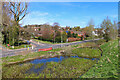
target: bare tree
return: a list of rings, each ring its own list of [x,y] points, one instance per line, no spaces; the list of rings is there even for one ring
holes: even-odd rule
[[[19,26],[19,22],[28,14],[27,10],[28,12],[28,3],[24,2],[10,2],[10,9],[11,13],[15,16],[13,16],[15,23],[16,21],[17,26]]]
[[[42,33],[42,35],[43,39],[50,40],[52,37],[52,29],[50,25],[48,24],[44,24],[41,29]]]
[[[90,38],[91,36],[94,41],[93,29],[94,31],[94,23],[93,19],[91,19],[88,24],[88,31]]]
[[[54,24],[53,22],[53,28],[54,34],[53,39],[55,44],[55,39],[58,31],[60,27],[59,28],[59,23],[55,22]]]
[[[19,22],[28,14],[27,10],[28,12],[28,3],[24,2],[10,2],[10,11],[13,15],[14,20],[15,22],[15,26],[16,24],[19,28],[19,39],[21,35],[21,32]],[[18,44],[19,46],[19,42],[18,40]]]
[[[1,27],[1,28],[3,36],[3,42],[6,43],[8,42],[9,34],[8,35],[9,31],[8,31],[10,26],[12,23],[12,19],[11,18],[12,14],[10,13],[9,8],[10,7],[9,2],[2,2],[1,4],[2,12],[1,10],[2,14],[1,12],[2,17],[1,20],[2,18]]]

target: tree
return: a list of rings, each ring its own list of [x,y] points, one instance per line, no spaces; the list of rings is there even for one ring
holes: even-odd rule
[[[19,22],[29,13],[27,11],[28,7],[28,3],[24,2],[10,2],[10,12],[12,13],[14,20],[16,26],[17,24],[19,31],[18,38],[19,36],[18,41],[20,37],[21,35],[21,34],[20,30],[21,32]],[[19,43],[18,42],[18,44],[19,44]]]
[[[29,13],[27,11],[28,7],[28,3],[24,2],[10,2],[10,10],[13,15],[14,21],[16,22],[17,26],[19,26],[19,22]]]
[[[53,22],[53,30],[58,31],[60,27],[59,23],[55,22],[54,24]]]
[[[9,29],[9,44],[13,46],[14,45],[16,44],[14,43],[18,43],[18,39],[19,29],[17,25],[13,26],[10,26]]]
[[[114,21],[113,28],[114,34],[114,38],[115,40],[118,35],[118,26],[116,21]]]
[[[104,33],[103,34],[103,29],[101,28],[96,29],[98,30],[98,37],[101,38],[102,38]]]
[[[75,34],[76,33],[72,33],[72,37],[76,38],[77,37],[77,33]]]
[[[42,28],[41,27],[42,34],[42,38],[46,40],[51,40],[52,38],[52,34],[53,34],[51,26],[48,24],[44,24]]]
[[[21,38],[26,40],[30,40],[32,35],[31,31],[30,33],[29,30],[23,30],[22,28],[21,33]]]
[[[55,39],[58,34],[59,36],[58,32],[59,34],[59,27],[60,29],[59,23],[55,22],[54,24],[53,22],[53,27],[52,27],[54,32],[53,33],[53,37],[54,43],[56,39]]]
[[[86,37],[89,37],[89,31],[88,33],[89,28],[86,26],[85,28],[82,28],[82,31],[86,33],[86,35],[85,33]]]
[[[94,23],[92,19],[91,19],[88,24],[88,30],[87,32],[90,38],[91,36],[93,40],[94,38],[93,32],[94,30]]]
[[[78,27],[74,27],[73,30],[76,31],[80,31],[80,26],[76,26]]]
[[[0,30],[2,30],[1,33],[2,31],[3,39],[3,43],[8,44],[9,42],[9,29],[11,28],[9,28],[12,23],[11,14],[9,11],[9,8],[10,6],[8,2],[2,2],[1,5],[2,3],[1,7],[2,5],[2,18],[1,29]]]
[[[72,36],[70,31],[69,30],[67,36],[68,38]]]
[[[105,19],[104,20],[101,25],[101,28],[103,28],[105,33],[103,36],[106,41],[107,42],[112,39],[113,39],[114,33],[114,28],[115,24],[114,22],[114,27],[110,19],[108,17]]]
[[[56,34],[55,42],[61,42],[61,36],[62,36],[60,31],[57,31]]]
[[[67,36],[65,31],[63,32],[62,33],[62,41],[65,42],[66,42]]]
[[[27,10],[27,3],[15,2],[4,2],[2,5],[2,12],[3,16],[2,20],[3,30],[2,32],[4,36],[3,44],[4,42],[5,44],[9,42],[9,44],[14,45],[14,43],[18,43],[19,41],[19,35],[20,29],[19,31],[20,26],[19,25],[19,21],[20,21],[24,18],[27,13],[26,14]]]

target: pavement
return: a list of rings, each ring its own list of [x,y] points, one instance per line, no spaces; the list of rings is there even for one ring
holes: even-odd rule
[[[29,49],[30,51],[35,52],[39,51],[38,50],[38,49],[42,49],[52,47],[53,49],[62,47],[71,45],[75,45],[87,42],[92,42],[93,40],[87,40],[75,42],[67,43],[54,44],[40,43],[36,42],[38,41],[33,41],[32,39],[31,44],[32,45],[34,46],[33,50],[31,46]],[[18,49],[13,50],[7,49],[4,47],[2,47],[2,51],[0,53],[0,58],[3,57],[12,56],[21,55],[17,53],[19,53],[25,51],[29,50],[26,48]],[[96,39],[94,40],[99,40],[100,39]],[[1,49],[0,48],[0,50],[1,50]]]

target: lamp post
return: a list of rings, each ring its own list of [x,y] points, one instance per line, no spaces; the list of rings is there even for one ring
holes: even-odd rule
[[[61,34],[61,48],[62,46],[63,41],[62,36],[62,27],[60,27],[61,31],[60,30]]]

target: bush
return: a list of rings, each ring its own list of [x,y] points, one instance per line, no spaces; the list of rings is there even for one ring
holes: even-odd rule
[[[59,36],[55,38],[55,42],[61,42],[61,36]]]

